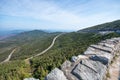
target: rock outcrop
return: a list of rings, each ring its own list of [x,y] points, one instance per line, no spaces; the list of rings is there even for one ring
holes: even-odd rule
[[[106,75],[109,68],[109,66],[111,63],[111,62],[117,54],[120,54],[120,53],[117,52],[120,51],[120,38],[111,38],[113,39],[108,39],[99,43],[95,45],[91,45],[84,53],[84,55],[73,56],[71,60],[72,61],[68,61],[68,60],[64,62],[61,66],[61,70],[60,70],[56,68],[50,73],[46,76],[46,80],[105,80],[107,76]]]
[[[51,73],[46,76],[45,80],[67,80],[67,79],[63,72],[57,68],[55,68],[55,69],[51,71]]]

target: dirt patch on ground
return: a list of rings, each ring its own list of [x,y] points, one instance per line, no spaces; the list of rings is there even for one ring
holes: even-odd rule
[[[120,55],[118,56],[117,56],[114,62],[110,65],[109,71],[110,77],[106,80],[120,80],[119,77],[120,79]]]

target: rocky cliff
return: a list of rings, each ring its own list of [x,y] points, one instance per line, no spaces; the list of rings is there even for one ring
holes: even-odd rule
[[[108,39],[99,43],[95,45],[92,45],[85,51],[83,55],[73,56],[71,59],[71,61],[66,61],[61,65],[61,69],[56,68],[49,73],[45,78],[45,80],[106,80],[108,76],[109,67],[114,60],[114,58],[120,54],[119,52],[120,50],[120,38],[111,38],[113,39]]]

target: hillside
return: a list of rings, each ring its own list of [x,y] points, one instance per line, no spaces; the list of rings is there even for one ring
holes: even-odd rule
[[[58,34],[60,33],[48,33],[43,31],[35,30],[33,31],[31,31],[23,32],[14,36],[7,38],[3,40],[0,40],[0,52],[1,50],[0,55],[0,61],[3,61],[14,48],[16,48],[16,50],[12,56],[12,60],[15,59],[24,59],[31,56],[36,54],[36,53],[40,52],[46,48],[47,48],[51,41],[53,37],[57,35]]]
[[[120,20],[116,20],[116,21],[106,23],[102,24],[101,24],[94,26],[84,29],[77,31],[80,32],[93,32],[106,31],[115,31],[119,30],[120,32]]]

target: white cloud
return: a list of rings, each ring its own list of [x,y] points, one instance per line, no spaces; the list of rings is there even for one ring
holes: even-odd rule
[[[66,28],[67,30],[68,26],[70,29],[78,29],[89,26],[104,22],[111,21],[115,19],[119,19],[120,17],[119,13],[120,13],[119,9],[120,9],[119,1],[118,3],[117,0],[111,1],[113,0],[88,0],[80,2],[77,0],[75,0],[79,2],[71,1],[74,3],[70,3],[70,0],[65,1],[65,3],[63,0],[63,4],[61,1],[59,4],[54,0],[20,0],[9,0],[11,1],[6,0],[2,0],[0,4],[0,14],[3,15],[15,16],[24,17],[29,17],[34,19],[43,20],[49,21],[54,23],[57,24],[52,26],[57,26],[55,25],[59,24],[58,28]],[[49,23],[48,25],[44,24],[47,26],[49,26]]]

